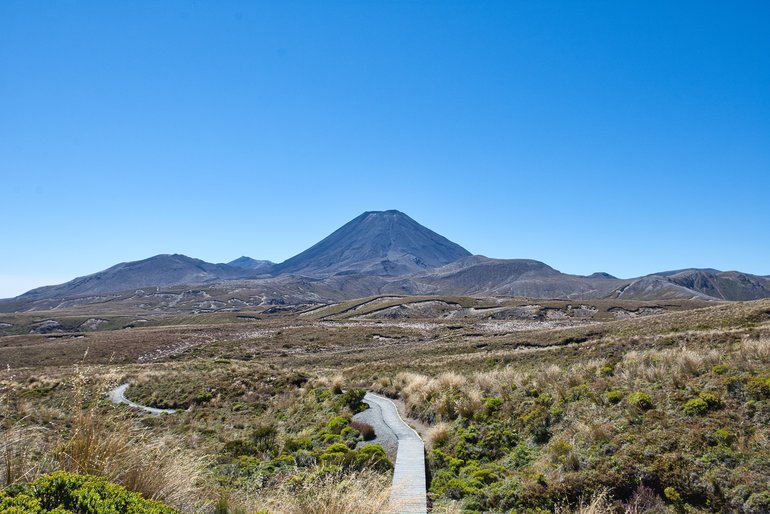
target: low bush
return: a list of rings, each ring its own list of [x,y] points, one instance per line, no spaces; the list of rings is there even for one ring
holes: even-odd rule
[[[331,434],[340,434],[344,428],[348,425],[348,419],[342,416],[336,416],[330,420],[327,424],[327,428]]]
[[[646,393],[642,392],[632,392],[628,397],[628,403],[632,406],[644,411],[651,409],[655,406],[650,395]]]
[[[91,475],[81,475],[63,472],[56,472],[44,476],[25,486],[12,488],[8,491],[0,494],[0,511],[9,513],[30,514],[49,512],[59,513],[76,512],[82,514],[142,513],[149,514],[173,514],[178,512],[173,508],[160,502],[143,498],[140,494],[129,491],[123,487]]]
[[[745,385],[746,394],[752,399],[757,400],[762,400],[770,398],[770,377],[751,377]]]
[[[375,430],[373,426],[367,423],[358,421],[352,421],[349,426],[358,431],[365,441],[373,440],[376,436]]]
[[[613,390],[612,390],[607,392],[605,396],[608,402],[612,404],[616,404],[620,402],[621,401],[623,397],[623,393],[621,391]]]
[[[366,409],[367,405],[362,402],[363,399],[366,393],[366,391],[362,389],[350,389],[341,396],[345,406],[346,406],[354,413],[360,412]]]
[[[685,413],[692,416],[699,415],[704,415],[711,410],[717,409],[723,407],[723,401],[718,397],[711,393],[701,392],[697,398],[690,399],[684,404],[683,409]]]

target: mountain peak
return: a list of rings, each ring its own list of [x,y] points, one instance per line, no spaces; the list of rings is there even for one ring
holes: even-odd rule
[[[365,215],[398,215],[406,217],[408,217],[406,214],[398,210],[392,209],[388,210],[378,211],[366,211],[362,214]]]
[[[421,225],[405,214],[396,210],[381,211],[367,211],[355,218],[309,249],[273,268],[273,273],[288,273],[318,277],[339,274],[361,274],[387,276],[400,275],[446,264],[470,255],[467,250]]]

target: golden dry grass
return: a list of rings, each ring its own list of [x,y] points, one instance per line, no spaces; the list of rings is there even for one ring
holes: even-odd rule
[[[234,498],[235,503],[252,512],[266,511],[275,514],[376,514],[388,511],[390,491],[389,478],[370,471],[364,471],[355,474],[331,473],[313,477],[312,479],[300,481],[286,480],[278,487],[251,495],[247,494]]]

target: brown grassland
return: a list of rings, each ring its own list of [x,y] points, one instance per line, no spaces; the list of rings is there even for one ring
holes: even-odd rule
[[[263,307],[234,312],[131,311],[106,305],[39,312],[0,315],[0,479],[10,496],[20,487],[57,470],[98,476],[184,512],[382,512],[386,507],[392,465],[382,452],[362,448],[363,437],[349,420],[361,408],[356,390],[373,390],[394,398],[428,443],[429,497],[434,512],[770,512],[770,300],[741,303],[592,301],[389,296],[367,298],[332,305]],[[106,392],[127,381],[127,396],[138,403],[179,410],[171,415],[153,416],[107,402]]]

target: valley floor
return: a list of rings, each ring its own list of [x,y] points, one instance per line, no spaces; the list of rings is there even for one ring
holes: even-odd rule
[[[770,507],[770,300],[740,303],[584,301],[577,302],[522,299],[388,296],[329,305],[222,313],[50,311],[2,316],[0,348],[3,449],[2,479],[6,485],[25,483],[56,470],[94,474],[187,512],[378,512],[386,508],[393,465],[386,448],[365,444],[369,427],[358,419],[364,390],[399,399],[406,414],[421,424],[428,445],[429,503],[434,512],[540,512],[552,510],[594,512],[767,512]],[[123,383],[131,384],[125,395],[138,404],[179,411],[172,416],[153,416],[108,402],[105,393]],[[136,447],[151,457],[151,467],[132,456]],[[59,328],[39,330],[42,322],[55,322]]]

